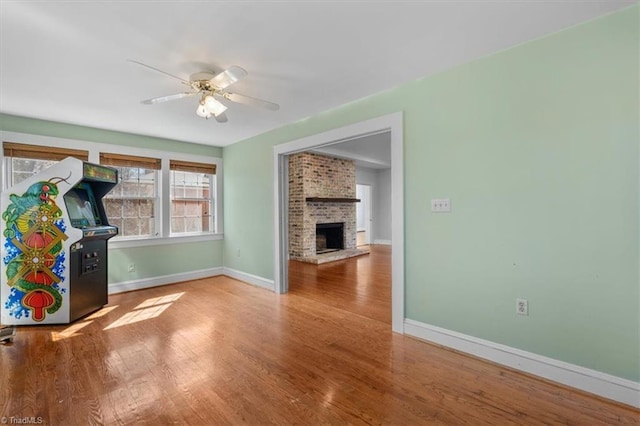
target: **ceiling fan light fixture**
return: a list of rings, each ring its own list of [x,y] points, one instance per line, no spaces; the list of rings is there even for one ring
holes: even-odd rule
[[[213,115],[217,116],[225,111],[226,111],[227,107],[225,105],[218,101],[211,95],[206,95],[203,100],[206,111]]]
[[[213,97],[220,97],[232,102],[259,107],[274,111],[279,110],[279,105],[271,102],[249,96],[226,92],[226,88],[247,76],[247,71],[238,66],[233,65],[218,74],[206,71],[192,74],[189,80],[185,80],[177,76],[138,61],[128,60],[131,62],[173,78],[190,87],[191,91],[153,98],[141,101],[143,104],[150,105],[192,96],[200,96],[200,101],[196,110],[197,116],[208,119],[213,116],[218,123],[226,123],[228,119],[225,113],[227,106]]]
[[[207,118],[211,117],[211,114],[207,109],[204,103],[205,102],[200,102],[200,103],[197,108],[196,112],[198,116],[205,118]]]

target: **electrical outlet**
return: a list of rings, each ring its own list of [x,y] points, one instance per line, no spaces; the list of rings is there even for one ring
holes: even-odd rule
[[[241,250],[239,249],[237,249],[237,257],[241,257]]]
[[[128,265],[128,272],[135,272],[135,263],[134,265],[133,263]]]
[[[524,299],[518,299],[520,298],[516,299],[516,313],[520,315],[528,316],[528,300]]]

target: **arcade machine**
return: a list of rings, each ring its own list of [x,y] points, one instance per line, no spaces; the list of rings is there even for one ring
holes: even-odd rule
[[[97,310],[108,304],[107,265],[107,241],[118,233],[118,229],[108,224],[102,199],[118,182],[117,169],[84,162],[75,158],[69,157],[3,192],[0,200],[2,245],[1,251],[2,261],[0,272],[0,324],[9,325],[66,324]]]

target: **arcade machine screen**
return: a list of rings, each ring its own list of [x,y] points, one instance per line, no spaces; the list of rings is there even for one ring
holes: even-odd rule
[[[100,216],[98,212],[95,199],[91,187],[85,183],[80,183],[73,188],[64,195],[64,199],[72,226],[78,228],[94,227],[102,225]]]

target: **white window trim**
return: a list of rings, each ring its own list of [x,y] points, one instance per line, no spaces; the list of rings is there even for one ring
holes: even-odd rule
[[[160,230],[159,235],[146,237],[133,237],[109,241],[109,248],[119,248],[140,247],[178,243],[220,240],[224,238],[223,217],[223,165],[222,158],[165,151],[158,151],[149,149],[54,137],[4,131],[0,131],[0,141],[14,142],[33,145],[62,147],[67,148],[89,150],[89,162],[99,164],[99,152],[105,152],[157,158],[161,158],[161,169],[158,174],[158,200],[162,205],[156,208]],[[187,235],[183,234],[171,235],[170,230],[171,203],[170,192],[170,175],[169,164],[171,159],[212,164],[216,164],[215,207],[215,216],[214,221],[215,233],[192,234]],[[0,149],[0,188],[4,191],[8,190],[9,178],[3,151]]]
[[[124,200],[149,200],[153,201],[153,205],[154,213],[161,211],[161,201],[160,194],[158,189],[162,184],[161,174],[159,170],[156,171],[154,184],[155,194],[153,197],[131,196],[114,197],[109,199]],[[111,242],[135,240],[146,239],[154,239],[158,237],[160,233],[156,233],[156,235],[140,235],[124,236],[120,234],[113,238]],[[158,228],[161,224],[159,213],[154,218],[155,223],[154,228]],[[121,216],[121,218],[125,218]]]
[[[199,234],[195,234],[186,232],[178,232],[171,234],[171,171],[169,168],[169,163],[165,164],[163,158],[162,167],[162,178],[168,183],[163,187],[163,191],[166,187],[166,195],[169,202],[169,209],[167,210],[166,223],[163,220],[162,229],[167,229],[172,238],[185,238],[197,236],[214,235],[221,234],[223,220],[222,219],[222,200],[218,200],[218,194],[221,194],[222,185],[220,181],[222,180],[222,162],[216,163],[209,161],[203,161],[203,157],[194,157],[192,161],[195,163],[207,163],[216,165],[215,186],[210,188],[212,192],[212,198],[215,212],[213,218],[213,227],[217,232],[211,232]],[[184,160],[187,158],[178,158],[172,157],[171,160]]]

